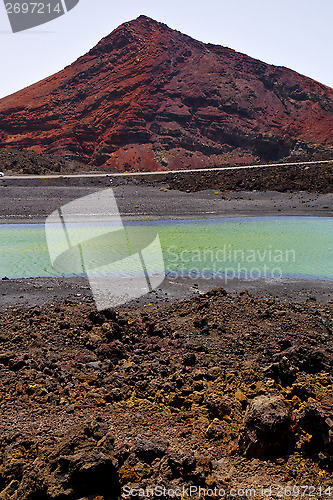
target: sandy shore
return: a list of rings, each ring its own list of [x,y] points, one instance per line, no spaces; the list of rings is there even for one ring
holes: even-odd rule
[[[333,216],[333,194],[327,194],[302,192],[296,193],[280,193],[275,191],[255,192],[226,192],[208,190],[191,193],[186,193],[174,190],[169,190],[167,185],[154,183],[150,186],[135,184],[113,186],[109,179],[79,179],[76,183],[71,180],[64,184],[59,181],[39,182],[35,180],[28,180],[15,182],[7,179],[0,181],[0,223],[44,223],[45,219],[52,211],[69,202],[109,187],[113,187],[120,212],[125,217],[137,219],[160,219],[177,218],[184,219],[243,216]]]
[[[262,279],[254,280],[236,279],[229,280],[227,284],[223,279],[197,279],[185,278],[174,280],[167,277],[159,288],[125,306],[135,307],[158,303],[167,303],[201,295],[215,287],[222,287],[230,294],[237,294],[246,290],[254,297],[266,299],[270,297],[275,297],[282,301],[290,300],[299,302],[314,301],[326,303],[333,300],[333,291],[332,282],[319,280],[285,279],[272,281]],[[39,307],[51,304],[56,304],[65,300],[75,304],[92,304],[93,300],[88,280],[83,278],[32,278],[26,279],[0,280],[0,311],[18,307],[23,308]]]

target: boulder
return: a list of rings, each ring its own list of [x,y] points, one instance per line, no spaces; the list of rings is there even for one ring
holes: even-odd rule
[[[155,458],[159,458],[165,455],[166,451],[168,447],[168,443],[167,443],[160,439],[155,439],[149,440],[140,436],[138,436],[135,443],[134,450],[137,456],[146,462],[151,463]]]
[[[282,396],[268,395],[255,397],[249,405],[244,418],[244,423],[239,437],[238,446],[240,452],[249,458],[271,458],[286,455],[292,448],[294,442],[292,428],[292,419],[291,410],[288,403]]]
[[[312,456],[314,453],[323,452],[327,454],[333,458],[333,422],[329,415],[322,409],[316,401],[309,401],[298,416],[297,420],[298,426],[302,436],[306,436],[308,439],[301,439],[298,444],[301,449]]]

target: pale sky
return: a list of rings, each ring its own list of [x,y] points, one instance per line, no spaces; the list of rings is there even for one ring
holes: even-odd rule
[[[218,44],[229,47],[271,64],[286,66],[327,85],[333,88],[333,66],[332,62],[333,34],[332,24],[333,14],[333,0],[207,0],[200,2],[185,0],[170,0],[164,3],[157,0],[126,0],[122,1],[102,0],[81,0],[77,6],[65,15],[47,24],[31,30],[15,34],[11,32],[4,5],[0,0],[0,62],[1,66],[0,97],[3,97],[34,83],[64,68],[89,50],[103,37],[107,35],[120,24],[144,14],[202,41]]]

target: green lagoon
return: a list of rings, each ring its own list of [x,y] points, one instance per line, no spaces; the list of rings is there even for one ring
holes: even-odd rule
[[[294,277],[333,280],[333,218],[325,217],[259,217],[225,218],[205,220],[185,220],[137,222],[129,222],[124,225],[128,230],[133,226],[152,227],[157,231],[162,249],[166,274],[172,278],[178,276],[204,277],[208,279],[213,276],[222,277],[269,278]],[[0,226],[0,278],[6,276],[10,278],[63,276],[52,267],[49,255],[44,224],[6,224]],[[150,266],[160,266],[161,260],[157,254],[159,250],[156,245],[148,257]],[[80,230],[84,239],[86,225],[82,224]],[[156,268],[156,272],[162,271]]]

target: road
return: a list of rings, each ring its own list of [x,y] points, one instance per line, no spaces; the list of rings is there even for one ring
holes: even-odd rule
[[[327,163],[333,163],[333,160],[323,160],[321,161],[298,162],[288,163],[262,164],[263,165],[251,165],[228,167],[219,167],[204,169],[205,168],[197,169],[175,170],[151,172],[117,173],[95,173],[73,174],[63,174],[41,175],[10,175],[0,178],[3,179],[43,179],[76,178],[108,177],[125,177],[148,176],[154,176],[159,175],[164,176],[168,174],[181,174],[190,173],[222,171],[230,170],[253,169],[258,168],[277,167],[300,166]]]

